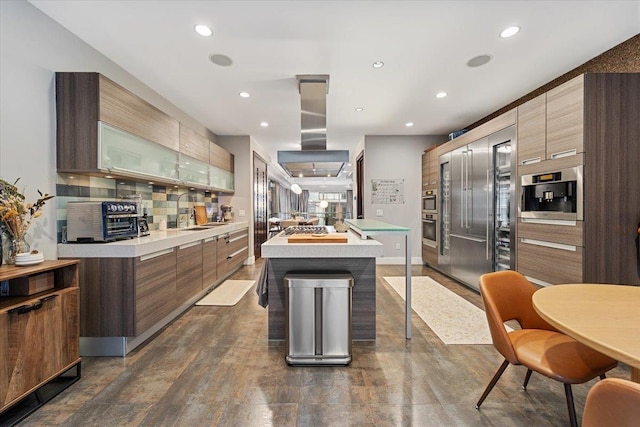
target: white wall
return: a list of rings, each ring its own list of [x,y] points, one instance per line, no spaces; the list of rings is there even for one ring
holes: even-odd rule
[[[364,218],[390,223],[411,228],[412,254],[412,264],[421,264],[421,181],[422,171],[421,156],[425,149],[433,145],[440,144],[447,139],[443,136],[365,136],[364,143]],[[372,204],[371,179],[404,179],[404,188],[405,204]],[[381,264],[405,264],[404,236],[391,236],[376,236],[376,240],[381,241],[384,245],[384,251],[383,258],[378,258],[377,262]],[[383,210],[383,216],[376,216],[378,208]],[[395,249],[399,242],[400,250]]]
[[[114,63],[25,1],[2,1],[0,8],[0,177],[11,182],[20,176],[21,188],[25,189],[28,202],[37,199],[37,189],[55,195],[56,173],[56,129],[54,76],[56,71],[88,71],[101,73],[202,134],[208,131],[182,111]],[[56,238],[56,199],[52,199],[45,207],[43,216],[37,219],[26,237],[33,247],[43,251],[47,259],[57,259]]]

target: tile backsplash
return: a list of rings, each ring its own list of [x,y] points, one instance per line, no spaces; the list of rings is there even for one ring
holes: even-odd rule
[[[97,177],[65,174],[58,174],[56,188],[57,218],[57,238],[60,243],[62,239],[62,232],[66,225],[66,204],[71,201],[114,201],[126,199],[131,196],[137,195],[141,197],[142,213],[146,213],[150,230],[157,230],[161,221],[166,220],[168,228],[176,228],[179,214],[185,220],[190,214],[194,206],[205,206],[207,214],[209,220],[214,220],[219,213],[218,206],[218,194],[202,190],[192,190],[166,185],[151,184],[119,179],[109,179]],[[180,210],[178,213],[178,200],[180,204]]]

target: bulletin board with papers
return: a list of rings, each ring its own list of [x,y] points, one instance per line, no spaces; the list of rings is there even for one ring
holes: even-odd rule
[[[404,179],[371,179],[371,196],[372,204],[404,204],[405,200],[404,195]]]

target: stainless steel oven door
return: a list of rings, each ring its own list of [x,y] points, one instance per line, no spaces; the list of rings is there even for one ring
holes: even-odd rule
[[[423,212],[428,213],[437,213],[437,195],[435,190],[424,190],[422,196],[422,208]]]
[[[422,218],[422,243],[427,246],[435,248],[437,247],[437,242],[436,238],[437,234],[437,215],[433,214],[423,213]]]

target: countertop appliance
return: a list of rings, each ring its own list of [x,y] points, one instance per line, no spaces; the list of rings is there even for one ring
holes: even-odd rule
[[[325,226],[288,226],[284,231],[284,235],[305,234],[327,234],[328,232]]]
[[[123,239],[138,237],[138,214],[135,202],[111,201],[113,202],[68,202],[67,207],[67,241],[82,243],[105,242]]]
[[[221,205],[220,207],[222,214],[222,221],[227,222],[232,222],[233,220],[232,206],[230,205]]]
[[[142,217],[138,218],[138,231],[139,229],[138,237],[142,237],[150,235],[150,232],[147,218],[145,213]]]

